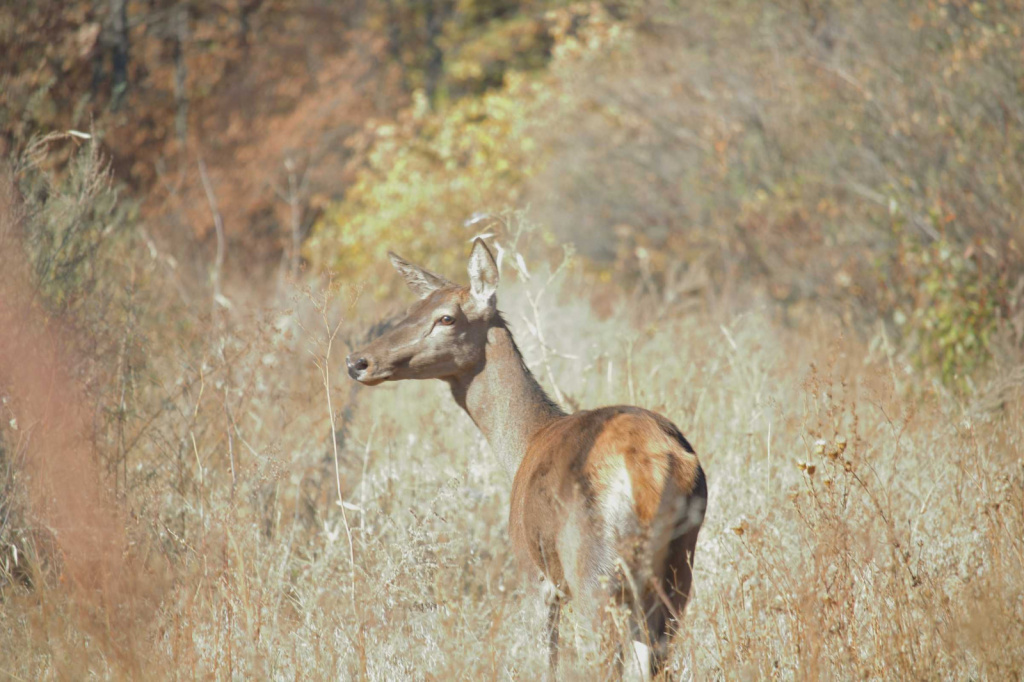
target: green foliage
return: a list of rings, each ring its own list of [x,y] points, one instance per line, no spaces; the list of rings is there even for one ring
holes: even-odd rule
[[[376,140],[368,159],[368,166],[348,192],[344,201],[330,209],[307,250],[311,254],[326,254],[325,262],[349,276],[358,276],[360,269],[381,260],[388,248],[396,248],[416,259],[432,252],[447,253],[452,260],[462,254],[451,246],[469,236],[469,228],[458,227],[477,210],[515,203],[522,181],[533,173],[538,162],[527,129],[533,109],[544,104],[546,96],[542,88],[534,88],[524,79],[512,78],[509,87],[481,98],[462,100],[443,115],[430,115],[422,105],[405,120],[402,127],[383,126],[375,130]]]
[[[463,250],[457,246],[475,232],[463,223],[477,212],[497,212],[521,203],[525,186],[544,167],[549,156],[535,141],[539,132],[561,121],[580,105],[559,79],[558,68],[601,54],[622,38],[604,13],[581,13],[576,35],[563,34],[552,72],[541,74],[506,72],[502,88],[459,100],[439,112],[432,111],[425,93],[417,92],[412,107],[400,115],[396,123],[370,125],[353,143],[366,149],[364,166],[342,200],[329,208],[306,246],[306,255],[317,267],[331,267],[348,280],[364,281],[372,268],[384,263],[386,250],[394,249],[415,260],[420,259],[452,269],[462,266]],[[392,285],[380,277],[374,294],[385,294]],[[556,26],[573,21],[569,9],[563,22],[556,14]]]
[[[549,59],[552,40],[541,17],[545,9],[567,4],[562,0],[383,0],[371,5],[369,12],[370,25],[373,29],[387,34],[390,54],[402,71],[404,85],[411,90],[422,89],[432,102],[442,105],[451,99],[480,94],[490,88],[499,87],[506,71],[536,69],[545,65]]]
[[[519,17],[510,20],[493,20],[485,31],[464,41],[445,63],[445,92],[450,97],[458,97],[481,92],[492,87],[500,87],[505,73],[510,70],[526,71],[538,69],[546,65],[549,58],[552,38],[541,21],[535,18]]]
[[[964,388],[973,372],[985,366],[991,357],[990,343],[1000,316],[1000,301],[1006,289],[1005,277],[992,265],[992,258],[981,249],[970,246],[966,250],[943,238],[927,243],[917,237],[904,236],[894,264],[894,292],[902,299],[894,306],[893,319],[901,325],[920,366],[936,369],[947,384]]]

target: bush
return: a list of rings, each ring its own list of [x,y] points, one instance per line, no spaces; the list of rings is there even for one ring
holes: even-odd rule
[[[37,290],[56,312],[67,313],[93,306],[92,317],[102,316],[107,310],[97,310],[97,297],[107,298],[122,279],[118,271],[128,229],[136,219],[134,202],[120,200],[107,162],[101,158],[97,141],[91,138],[83,144],[79,138],[68,134],[37,138],[28,146],[17,171],[19,188],[24,199],[26,246]],[[79,147],[72,153],[68,172],[59,174],[51,170],[48,157],[51,146],[59,142]]]
[[[966,388],[977,371],[986,367],[992,356],[990,344],[1005,309],[1007,288],[1006,273],[995,267],[995,259],[973,246],[964,248],[943,238],[927,244],[918,238],[905,236],[893,259],[893,318],[906,338],[909,351],[922,369],[934,368],[946,384]]]
[[[418,94],[411,109],[402,113],[395,124],[373,124],[352,142],[363,150],[364,165],[342,201],[328,208],[304,250],[315,268],[330,267],[346,279],[362,281],[386,263],[385,253],[391,248],[414,260],[430,260],[439,270],[462,268],[462,243],[475,232],[463,223],[477,212],[519,208],[524,200],[524,188],[547,162],[547,152],[536,143],[544,127],[557,124],[579,104],[563,87],[561,79],[580,62],[605,56],[622,45],[625,37],[605,13],[589,6],[553,12],[551,18],[556,41],[551,74],[505,73],[503,86],[476,98],[460,99],[437,113],[431,111],[425,93]],[[379,296],[391,290],[393,279],[379,276],[373,293]]]

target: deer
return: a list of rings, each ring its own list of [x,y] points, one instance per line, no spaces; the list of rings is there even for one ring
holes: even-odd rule
[[[568,413],[547,395],[530,371],[496,302],[499,267],[483,239],[475,238],[468,264],[469,286],[460,286],[389,251],[389,260],[418,299],[402,318],[367,345],[345,358],[349,376],[365,386],[412,379],[439,379],[447,383],[455,400],[477,426],[513,482],[507,533],[518,561],[541,581],[548,607],[546,634],[550,672],[557,674],[560,614],[567,601],[595,623],[605,645],[605,662],[621,674],[625,663],[623,636],[611,614],[625,612],[640,674],[647,680],[664,666],[671,637],[678,629],[691,592],[694,552],[707,505],[707,480],[692,446],[670,419],[639,407],[618,405]]]

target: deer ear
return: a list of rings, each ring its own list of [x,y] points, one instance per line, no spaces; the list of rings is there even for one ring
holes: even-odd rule
[[[474,300],[483,308],[492,309],[496,308],[496,298],[495,294],[499,277],[498,267],[489,249],[481,238],[475,238],[473,249],[469,260],[468,269],[470,280],[470,289]]]
[[[393,266],[403,277],[408,287],[420,298],[425,298],[438,289],[453,285],[450,281],[434,273],[408,262],[396,254],[389,251],[388,256]]]

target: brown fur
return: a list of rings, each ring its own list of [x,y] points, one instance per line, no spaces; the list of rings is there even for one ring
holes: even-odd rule
[[[576,561],[575,573],[567,575],[558,550],[566,535],[604,538],[607,534],[602,509],[616,503],[607,497],[625,492],[615,488],[616,482],[629,480],[631,495],[622,502],[632,509],[637,525],[614,529],[616,538],[643,540],[648,535],[659,511],[668,508],[663,499],[666,494],[689,496],[698,494],[698,478],[702,477],[697,459],[685,441],[672,437],[679,432],[665,418],[640,408],[620,406],[580,412],[559,418],[534,433],[514,480],[509,525],[510,538],[518,555],[537,569],[568,594],[593,581],[586,571],[602,572],[601,561]],[[609,554],[620,548],[606,547]]]

